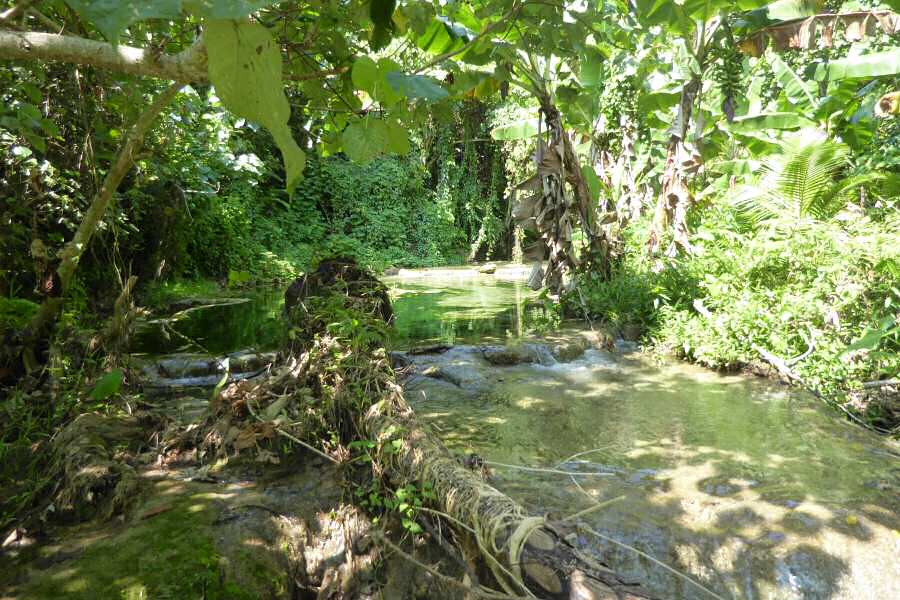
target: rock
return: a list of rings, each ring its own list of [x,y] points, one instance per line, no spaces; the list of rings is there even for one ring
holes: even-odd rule
[[[497,265],[492,263],[488,263],[479,267],[478,272],[484,274],[494,274],[497,269]]]
[[[535,363],[545,365],[555,364],[556,360],[550,350],[543,344],[526,343],[512,346],[481,346],[481,353],[485,360],[495,366],[509,366],[520,364]]]
[[[483,357],[491,364],[497,366],[510,366],[523,363],[528,363],[533,362],[532,357],[523,352],[521,348],[517,348],[504,346],[486,346],[481,349]]]
[[[591,345],[585,337],[579,336],[573,339],[565,341],[552,347],[551,352],[556,360],[562,362],[568,362],[580,358]]]
[[[627,323],[622,328],[621,335],[625,340],[634,342],[639,341],[643,333],[643,327],[635,323]]]
[[[400,270],[400,268],[396,267],[389,267],[382,272],[382,276],[395,276],[399,274]]]
[[[290,315],[307,297],[327,295],[333,292],[339,292],[355,298],[362,298],[377,302],[377,309],[384,320],[389,323],[393,320],[393,312],[387,289],[374,275],[351,258],[343,257],[334,257],[321,261],[315,271],[305,274],[294,281],[285,292],[285,310]]]

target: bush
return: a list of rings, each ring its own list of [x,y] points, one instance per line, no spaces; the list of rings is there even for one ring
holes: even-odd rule
[[[787,234],[773,230],[744,233],[735,232],[728,210],[712,208],[704,216],[704,225],[696,234],[697,254],[680,258],[660,269],[645,257],[643,224],[634,225],[627,238],[628,257],[611,281],[584,279],[584,294],[592,313],[616,324],[635,321],[647,328],[646,339],[659,349],[671,351],[712,368],[735,369],[760,358],[759,347],[786,359],[803,355],[813,343],[813,352],[792,367],[809,385],[827,393],[848,389],[863,381],[895,376],[900,369],[900,347],[896,335],[880,338],[876,347],[847,351],[851,344],[899,315],[900,293],[896,285],[900,271],[900,231],[896,220],[877,223],[859,215],[845,221],[805,223]]]

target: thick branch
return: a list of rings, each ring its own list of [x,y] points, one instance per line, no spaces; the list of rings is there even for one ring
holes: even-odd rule
[[[121,182],[133,164],[134,158],[143,143],[144,137],[162,110],[173,100],[184,84],[176,82],[158,96],[154,101],[140,116],[133,126],[108,173],[99,192],[95,195],[74,236],[64,247],[59,255],[60,263],[57,270],[61,289],[61,295],[46,298],[31,323],[31,331],[38,341],[45,337],[52,328],[61,307],[63,298],[69,287],[80,259],[104,215]],[[38,364],[33,355],[30,360],[26,356],[26,365],[29,370]],[[31,352],[33,348],[26,348],[26,352]]]
[[[108,43],[73,36],[34,32],[19,32],[0,30],[0,59],[46,60],[93,66],[114,71],[177,81],[203,83],[208,82],[205,47],[200,40],[186,50],[174,55],[158,54],[152,51],[123,45],[114,46]]]

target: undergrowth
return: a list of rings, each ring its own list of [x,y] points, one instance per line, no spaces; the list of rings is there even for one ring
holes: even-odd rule
[[[715,369],[735,370],[761,360],[760,348],[788,361],[800,358],[792,367],[806,385],[829,397],[842,398],[844,394],[865,382],[895,377],[900,371],[900,337],[887,328],[900,314],[900,229],[895,218],[878,221],[859,216],[846,220],[799,222],[788,229],[768,228],[744,231],[726,208],[709,208],[703,216],[703,225],[695,234],[695,253],[673,259],[649,258],[645,252],[646,222],[640,222],[627,229],[628,257],[611,279],[583,278],[583,293],[594,316],[615,326],[638,324],[648,345]]]

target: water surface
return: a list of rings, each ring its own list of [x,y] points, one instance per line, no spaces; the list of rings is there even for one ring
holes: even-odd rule
[[[610,539],[625,544],[663,561],[724,598],[900,598],[900,452],[897,445],[851,424],[808,394],[757,378],[721,375],[680,362],[661,362],[638,353],[591,351],[576,361],[551,365],[490,366],[476,352],[434,356],[435,364],[475,375],[489,385],[467,390],[426,376],[412,379],[407,387],[418,414],[431,423],[450,447],[461,453],[476,453],[490,462],[491,483],[535,511],[567,516],[613,498],[622,498],[582,520],[604,539],[585,529],[578,542],[622,572],[648,583],[664,598],[714,597]],[[527,317],[520,318],[521,288],[512,284],[434,277],[424,281],[392,283],[401,291],[395,305],[398,327],[409,340],[477,343],[532,329]]]

